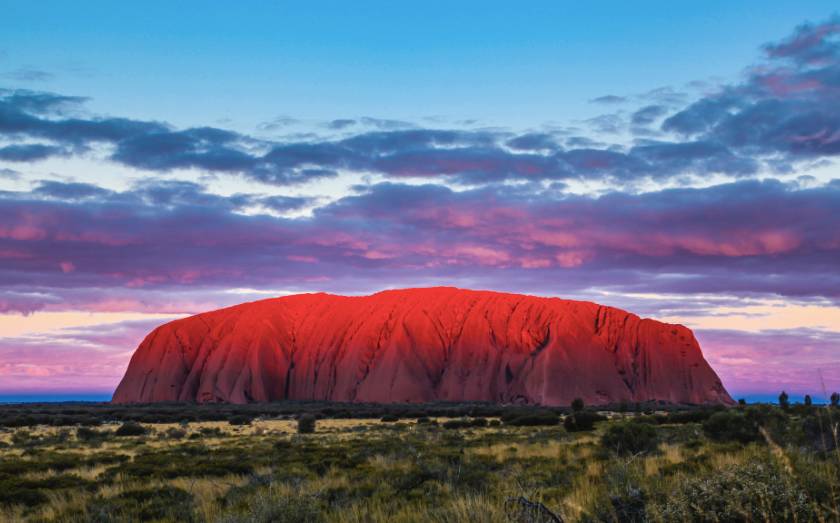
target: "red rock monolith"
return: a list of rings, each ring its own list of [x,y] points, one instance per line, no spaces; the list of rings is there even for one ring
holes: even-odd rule
[[[242,304],[173,321],[153,330],[136,350],[112,400],[116,403],[179,401],[244,403],[287,399],[363,402],[493,401],[565,406],[578,397],[591,404],[662,400],[673,403],[729,404],[733,401],[704,357],[690,329],[646,319],[618,309],[587,302],[451,288],[426,288],[387,291],[368,296],[350,297],[320,293],[296,295]]]

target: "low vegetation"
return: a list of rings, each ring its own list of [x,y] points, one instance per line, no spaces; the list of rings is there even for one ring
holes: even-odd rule
[[[654,404],[599,412],[578,402],[573,409],[547,409],[483,405],[359,406],[320,404],[243,406],[141,406],[136,408],[107,406],[0,406],[0,419],[21,421],[0,427],[0,521],[79,522],[156,521],[171,522],[504,522],[559,521],[570,522],[769,521],[840,522],[840,449],[837,445],[840,407],[788,404],[783,408],[761,405],[719,409],[665,410]],[[64,423],[29,423],[47,411],[63,417]]]

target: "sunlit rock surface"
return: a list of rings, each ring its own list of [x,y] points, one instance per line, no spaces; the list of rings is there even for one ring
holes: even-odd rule
[[[733,403],[718,377],[705,360],[690,329],[646,319],[621,310],[588,302],[451,288],[391,290],[359,298],[318,293],[297,295],[247,303],[171,322],[152,331],[135,351],[126,373],[112,398],[115,403],[178,401],[243,403],[286,399],[373,402],[486,401],[567,406],[577,396],[589,404],[662,400],[675,403]]]

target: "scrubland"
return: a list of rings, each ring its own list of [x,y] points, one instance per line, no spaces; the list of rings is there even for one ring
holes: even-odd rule
[[[64,409],[0,408],[0,521],[74,522],[78,521],[279,522],[490,522],[609,521],[840,522],[840,450],[837,445],[840,408],[795,405],[785,409],[768,406],[742,406],[734,408],[628,412],[567,411],[519,407],[496,410],[487,406],[390,411],[375,418],[376,410],[354,412],[331,407],[302,409],[316,419],[313,433],[298,433],[298,419],[303,412],[268,415],[257,410],[225,411],[225,420],[189,419],[199,407],[170,406],[185,419],[138,409],[139,420],[131,420],[131,410]]]

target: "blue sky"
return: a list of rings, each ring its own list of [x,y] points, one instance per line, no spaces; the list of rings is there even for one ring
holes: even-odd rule
[[[757,59],[759,45],[786,33],[800,20],[820,20],[837,7],[833,2],[529,2],[527,8],[512,2],[241,2],[235,10],[220,2],[27,2],[4,2],[6,16],[0,17],[0,48],[4,53],[2,69],[30,68],[54,75],[47,85],[55,91],[91,97],[90,111],[166,121],[185,126],[224,120],[227,126],[249,131],[260,122],[281,116],[315,120],[365,116],[414,120],[432,116],[451,120],[475,119],[488,125],[524,128],[594,116],[603,110],[587,101],[603,94],[634,95],[665,86],[681,88],[689,82],[732,78]]]
[[[509,2],[237,2],[0,2],[0,381],[0,394],[107,392],[114,389],[142,335],[163,321],[247,300],[307,291],[363,294],[396,287],[450,285],[591,300],[693,328],[710,362],[733,395],[817,394],[840,388],[840,239],[835,224],[840,222],[840,17],[833,2],[530,2],[524,6]]]

